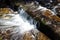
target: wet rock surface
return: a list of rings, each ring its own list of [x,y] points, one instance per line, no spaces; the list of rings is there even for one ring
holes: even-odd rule
[[[42,26],[41,24],[39,24],[40,26],[37,28],[46,34],[45,34],[50,36],[50,39],[52,37],[53,40],[60,40],[59,37],[60,37],[59,27],[60,28],[60,17],[56,15],[56,13],[50,10],[51,10],[41,6],[34,5],[34,3],[32,5],[24,6],[27,7],[28,9],[26,9],[26,11],[29,15],[31,15],[33,18],[41,22],[40,23],[42,22],[43,23],[43,25],[46,25],[46,26]],[[50,31],[48,34],[47,30]],[[31,6],[30,8],[29,6]],[[22,7],[24,9],[24,7]],[[33,6],[35,6],[33,7]],[[41,29],[41,28],[43,28]],[[44,30],[46,30],[44,31]],[[33,5],[33,6],[32,5]],[[40,26],[41,26],[41,27]],[[45,29],[46,28],[46,29]],[[44,30],[43,29],[44,29]],[[46,31],[46,32],[45,31]],[[56,38],[56,39],[55,39]]]

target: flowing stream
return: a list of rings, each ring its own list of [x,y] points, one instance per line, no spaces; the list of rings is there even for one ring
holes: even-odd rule
[[[18,11],[20,20],[20,24],[22,25],[19,26],[22,26],[18,28],[22,29],[19,31],[23,32],[28,31],[32,29],[36,28],[37,21],[35,20],[30,16],[22,9],[19,9]]]
[[[33,29],[36,29],[36,24],[37,24],[37,21],[35,20],[30,16],[24,10],[20,8],[18,9],[18,14],[14,14],[12,13],[12,14],[4,14],[4,16],[8,16],[9,17],[10,16],[11,18],[8,18],[6,19],[6,18],[0,18],[0,32],[2,30],[2,32],[0,33],[5,34],[5,36],[9,37],[10,39],[9,40],[20,40],[20,39],[17,39],[21,37],[19,35],[23,35],[25,32],[33,30]],[[7,35],[7,36],[5,32],[7,32],[7,31],[12,31],[7,34],[12,35],[11,37]],[[9,39],[4,37],[4,39],[2,38],[2,40],[8,40]],[[2,35],[3,37],[4,35]],[[21,40],[22,40],[22,39]]]

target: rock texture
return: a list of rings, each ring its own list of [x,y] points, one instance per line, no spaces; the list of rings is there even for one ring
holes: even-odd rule
[[[25,9],[27,13],[32,16],[32,17],[38,21],[40,21],[40,25],[39,23],[40,27],[38,27],[39,30],[43,32],[53,40],[60,40],[60,30],[59,32],[60,28],[59,30],[60,26],[60,17],[59,17],[52,11],[46,8],[39,5],[33,4],[35,3],[29,3],[31,4],[26,4],[26,5],[22,7],[24,10],[25,6],[27,9]],[[41,24],[42,24],[42,25],[41,26]],[[43,25],[45,26],[42,26]]]

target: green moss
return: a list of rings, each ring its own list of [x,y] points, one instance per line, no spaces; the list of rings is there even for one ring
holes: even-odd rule
[[[2,40],[2,37],[0,37],[0,40]]]
[[[44,20],[41,22],[44,24],[46,24],[46,21]]]

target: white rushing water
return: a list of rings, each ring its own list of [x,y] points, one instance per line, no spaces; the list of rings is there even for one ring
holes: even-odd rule
[[[19,16],[18,21],[20,18],[20,28],[19,26],[20,30],[21,34],[22,33],[26,31],[32,30],[32,29],[36,28],[36,26],[37,22],[31,17],[22,9],[19,9]]]
[[[23,33],[25,32],[33,29],[36,28],[36,24],[38,23],[24,11],[23,9],[20,9],[18,10],[18,14],[6,14],[6,16],[12,16],[11,18],[7,20],[7,19],[4,19],[2,18],[0,19],[0,30],[2,28],[2,30],[5,30],[3,28],[7,28],[11,30],[10,28],[12,28],[13,30],[16,30],[19,31],[20,33]],[[14,29],[13,26],[17,27],[17,29]],[[11,27],[9,28],[9,27]],[[16,32],[16,31],[15,31]]]

